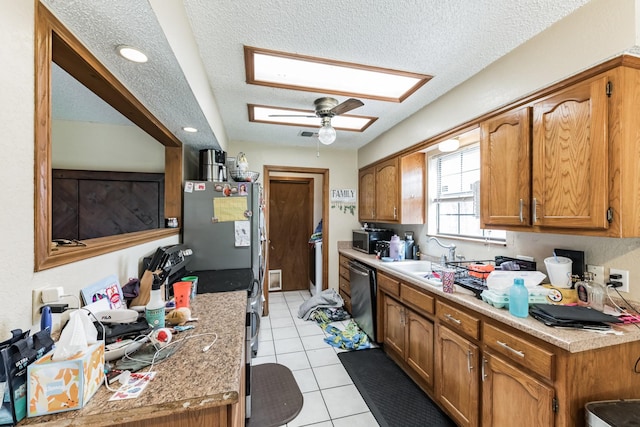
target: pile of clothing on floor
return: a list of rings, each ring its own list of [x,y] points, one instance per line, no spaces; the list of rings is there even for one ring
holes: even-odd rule
[[[351,320],[344,331],[329,323],[344,320],[351,318],[344,308],[344,300],[335,289],[328,289],[313,296],[302,304],[299,308],[298,317],[305,320],[314,320],[330,335],[323,340],[334,347],[345,349],[354,350],[368,348],[370,347],[370,342],[366,334],[360,329],[355,321]]]

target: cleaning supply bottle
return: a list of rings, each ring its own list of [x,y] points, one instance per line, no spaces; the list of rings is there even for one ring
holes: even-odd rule
[[[391,238],[390,240],[389,253],[389,257],[393,259],[394,260],[400,260],[400,240],[399,236],[394,234]]]
[[[156,329],[165,327],[165,303],[162,296],[161,287],[163,279],[154,273],[153,277],[152,288],[150,294],[150,299],[145,308],[145,318],[150,327]]]
[[[524,284],[524,278],[515,278],[513,284],[510,289],[509,296],[509,313],[515,316],[525,318],[528,316],[529,300],[528,291]]]

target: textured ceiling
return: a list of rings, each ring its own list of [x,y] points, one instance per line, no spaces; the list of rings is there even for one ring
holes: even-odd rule
[[[409,0],[394,2],[370,0],[334,0],[320,3],[297,0],[183,0],[184,5],[212,91],[221,114],[228,140],[296,146],[315,145],[314,139],[299,136],[300,131],[314,129],[253,123],[248,122],[247,103],[313,110],[313,100],[329,93],[311,93],[245,84],[243,45],[302,54],[432,75],[433,79],[402,103],[394,103],[362,99],[365,105],[352,113],[380,118],[363,133],[339,131],[334,148],[356,148],[362,146],[589,1],[585,0]],[[147,0],[42,0],[147,107],[186,144],[199,148],[217,148],[217,141],[181,68]],[[142,65],[125,62],[115,54],[114,47],[120,43],[141,47],[149,56],[151,61]],[[197,127],[201,131],[194,135],[186,135],[179,129],[186,125]]]

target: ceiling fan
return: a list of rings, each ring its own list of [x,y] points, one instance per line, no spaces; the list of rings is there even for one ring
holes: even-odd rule
[[[340,104],[335,98],[329,97],[323,97],[314,100],[315,111],[315,115],[270,115],[270,117],[317,117],[321,118],[321,127],[318,134],[319,141],[328,146],[336,140],[336,131],[331,125],[331,118],[335,116],[340,115],[364,105],[364,103],[358,99],[350,98]]]

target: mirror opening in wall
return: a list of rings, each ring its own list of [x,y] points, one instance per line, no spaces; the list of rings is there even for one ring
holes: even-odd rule
[[[35,212],[35,271],[73,262],[179,233],[179,228],[164,228],[164,217],[181,217],[182,143],[152,115],[40,2],[36,5],[36,43]],[[101,119],[95,119],[95,111]]]

